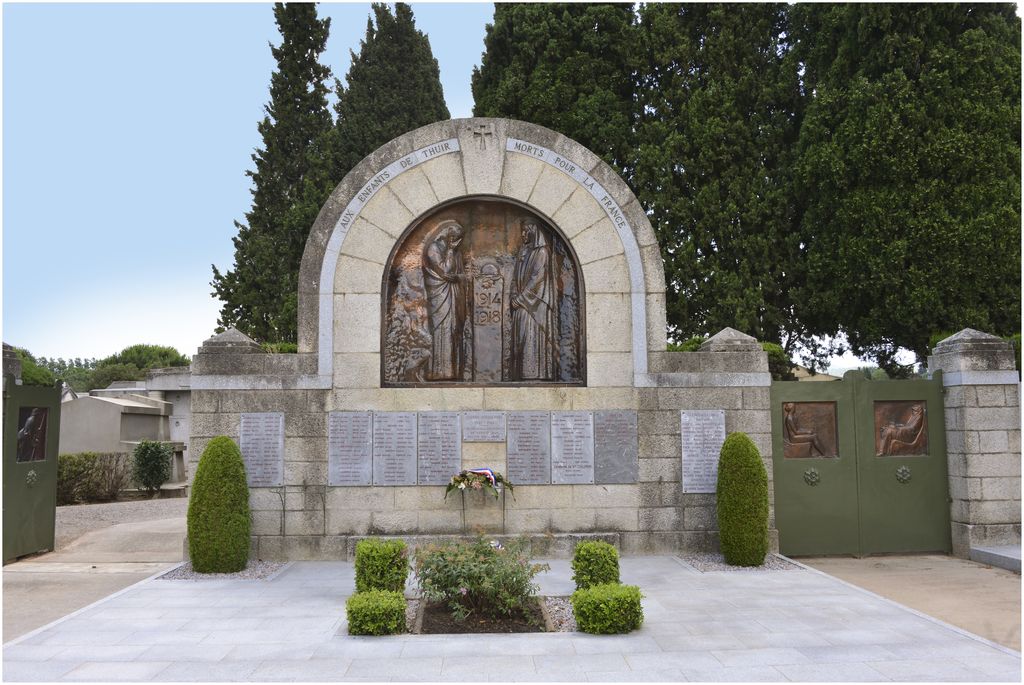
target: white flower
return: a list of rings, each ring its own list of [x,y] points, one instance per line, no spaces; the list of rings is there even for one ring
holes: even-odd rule
[[[460,490],[464,490],[466,488],[466,484],[463,482],[464,483],[459,483],[459,486],[458,486]]]

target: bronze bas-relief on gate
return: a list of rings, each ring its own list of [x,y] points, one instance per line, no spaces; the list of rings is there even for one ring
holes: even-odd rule
[[[783,457],[787,458],[838,457],[837,443],[836,402],[784,402],[783,407]]]
[[[874,401],[875,438],[875,456],[903,456],[928,454],[928,433],[925,401]]]
[[[581,275],[573,252],[557,230],[533,212],[511,202],[487,199],[462,200],[434,211],[410,228],[396,246],[386,267],[382,311],[382,386],[583,384],[585,380],[585,350]]]

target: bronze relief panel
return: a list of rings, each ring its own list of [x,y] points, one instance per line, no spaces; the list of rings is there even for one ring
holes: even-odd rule
[[[875,456],[898,456],[923,455],[928,453],[928,430],[925,401],[874,401],[875,438]]]
[[[836,402],[785,402],[783,406],[783,426],[784,458],[838,457]]]
[[[385,273],[382,336],[382,383],[386,386],[578,384],[585,383],[583,326],[582,285],[576,259],[565,240],[548,222],[523,207],[505,201],[476,199],[462,201],[440,208],[411,227],[394,250]]]

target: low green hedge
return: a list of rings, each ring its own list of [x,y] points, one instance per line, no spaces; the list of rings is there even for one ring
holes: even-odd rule
[[[357,592],[364,592],[370,590],[386,590],[400,593],[404,591],[409,571],[408,549],[403,540],[385,540],[377,538],[370,538],[357,543],[355,554],[355,579]]]
[[[596,541],[578,543],[575,548],[571,566],[573,570],[573,578],[577,589],[584,589],[596,585],[608,583],[618,583],[620,579],[619,562],[619,556],[615,547],[607,542]]]
[[[406,601],[402,592],[383,590],[368,590],[351,595],[346,603],[346,611],[349,635],[385,635],[406,632]]]
[[[643,623],[642,594],[637,586],[614,583],[606,583],[575,591],[571,599],[574,615],[580,631],[593,634],[608,634],[627,633],[640,627]]]
[[[147,440],[143,440],[136,445],[133,454],[133,476],[136,483],[150,494],[154,494],[158,492],[163,484],[168,481],[171,475],[171,462],[173,458],[173,452],[170,444],[165,442]]]
[[[128,455],[123,453],[108,453],[83,452],[59,454],[58,458],[57,471],[57,506],[74,504],[78,502],[103,502],[116,500],[119,493],[131,484],[131,462]]]

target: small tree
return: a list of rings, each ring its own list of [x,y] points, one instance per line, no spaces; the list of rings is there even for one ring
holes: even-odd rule
[[[169,444],[155,441],[143,440],[136,447],[133,453],[133,478],[138,485],[152,495],[158,492],[161,486],[170,478],[172,451]]]
[[[723,444],[719,463],[717,485],[717,511],[721,549],[728,564],[738,566],[761,566],[768,549],[768,500],[767,473],[758,449],[746,434],[738,432],[729,434]]]
[[[242,571],[247,565],[250,543],[250,521],[249,494],[244,464],[240,450],[233,440],[225,436],[219,436],[212,439],[202,455],[197,469],[187,512],[187,529],[190,559],[194,570],[203,573],[224,573]]]

